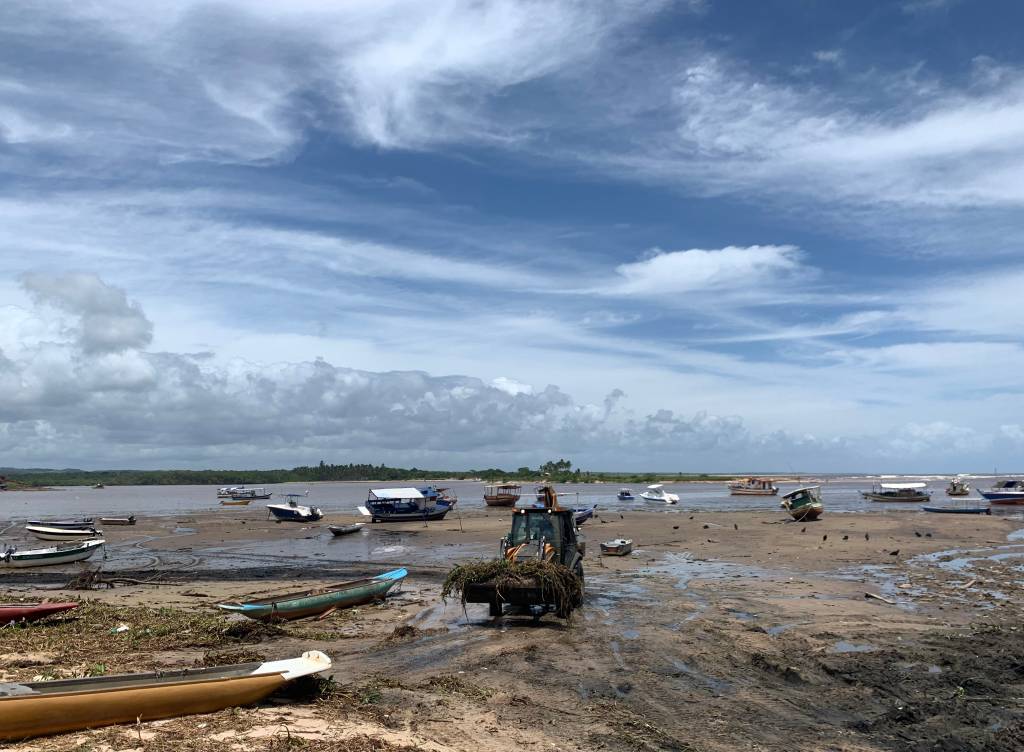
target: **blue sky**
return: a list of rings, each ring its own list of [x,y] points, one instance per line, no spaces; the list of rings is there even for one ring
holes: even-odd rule
[[[384,0],[146,4],[112,1],[5,3],[0,8],[0,227],[0,388],[0,466],[282,466],[327,459],[441,467],[520,466],[564,455],[592,469],[932,472],[1020,468],[1024,312],[1014,301],[1024,283],[1024,54],[1017,36],[1024,14],[1018,3],[941,0],[864,3],[777,1],[426,3]]]

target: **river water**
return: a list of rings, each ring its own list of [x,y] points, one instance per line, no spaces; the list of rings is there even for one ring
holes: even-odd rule
[[[84,487],[62,487],[46,491],[11,491],[0,493],[0,518],[15,521],[38,517],[62,517],[136,514],[154,516],[210,511],[220,508],[215,486],[199,485],[172,486],[109,486],[103,489]],[[721,510],[778,509],[779,497],[756,497],[730,496],[724,483],[690,483],[665,483],[665,489],[680,496],[679,505],[671,506],[638,498],[632,501],[619,501],[616,496],[621,484],[560,484],[556,486],[564,505],[579,506],[598,505],[599,509],[666,511],[672,513]],[[279,496],[288,493],[309,494],[303,502],[321,507],[325,513],[357,513],[355,508],[364,503],[371,488],[399,487],[413,484],[390,482],[323,482],[307,484],[279,484],[267,487],[275,492],[274,502],[283,500]],[[869,489],[878,478],[829,479],[821,482],[824,505],[829,513],[868,511],[917,511],[920,505],[912,503],[882,503],[863,500],[860,491]],[[460,511],[485,508],[482,498],[484,483],[471,481],[447,481],[436,485],[448,487],[458,495]],[[967,499],[948,499],[945,494],[946,479],[926,479],[933,503],[945,504],[981,502],[975,492]],[[986,488],[992,484],[991,477],[971,480],[972,487]],[[808,483],[779,483],[780,495]],[[532,500],[533,484],[525,484],[522,505]],[[632,490],[637,496],[644,486],[636,486]],[[254,502],[252,509],[266,502]],[[1015,513],[1011,506],[1006,512]]]

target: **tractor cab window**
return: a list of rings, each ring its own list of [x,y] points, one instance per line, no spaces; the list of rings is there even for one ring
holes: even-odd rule
[[[518,514],[514,516],[510,539],[511,545],[518,545],[528,542],[537,541],[543,538],[552,543],[559,539],[556,533],[556,521],[550,514]]]

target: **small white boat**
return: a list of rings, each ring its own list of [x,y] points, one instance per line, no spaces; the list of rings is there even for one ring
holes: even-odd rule
[[[104,545],[105,540],[101,538],[68,545],[48,548],[19,551],[15,549],[9,549],[0,556],[0,566],[22,568],[62,564],[85,560],[90,557]]]
[[[310,522],[320,520],[323,516],[322,511],[319,507],[303,505],[298,505],[297,500],[301,496],[297,494],[287,494],[288,500],[286,504],[272,504],[266,505],[269,512],[279,521],[289,521]]]
[[[81,528],[54,527],[30,524],[25,527],[27,531],[40,540],[55,541],[64,541],[85,540],[98,537],[102,535],[102,531],[93,527]]]
[[[600,548],[602,555],[613,556],[625,556],[632,552],[632,539],[616,539],[609,541],[600,543]]]
[[[679,496],[665,491],[662,484],[651,484],[640,494],[641,498],[652,501],[661,501],[668,504],[676,504],[679,500]]]
[[[363,529],[366,523],[351,523],[353,524],[341,525],[328,525],[328,528],[334,537],[339,537],[355,533],[356,533]]]

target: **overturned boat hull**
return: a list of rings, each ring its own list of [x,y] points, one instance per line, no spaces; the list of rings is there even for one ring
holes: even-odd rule
[[[13,741],[70,731],[216,711],[227,707],[251,704],[264,698],[294,678],[319,672],[331,667],[330,658],[317,651],[311,651],[296,659],[213,668],[20,684],[0,684],[0,739]]]

